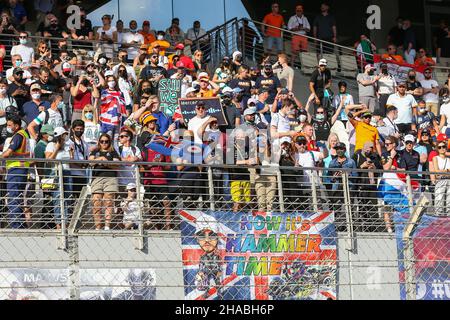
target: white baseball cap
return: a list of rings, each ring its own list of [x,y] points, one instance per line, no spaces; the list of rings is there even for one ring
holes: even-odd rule
[[[104,75],[105,75],[105,78],[110,76],[114,76],[114,72],[111,70],[107,70]]]
[[[64,135],[62,134],[67,134],[68,132],[65,128],[61,127],[58,127],[54,129],[54,133],[53,135],[55,138]]]
[[[319,62],[319,66],[323,66],[321,65],[327,66],[327,60],[325,59],[321,59]]]
[[[415,137],[412,135],[406,135],[404,139],[405,142],[411,142],[415,143],[416,141]]]
[[[248,107],[244,112],[244,116],[251,115],[253,115],[257,113],[256,108],[254,107]]]
[[[242,53],[240,51],[236,51],[232,54],[233,60],[235,60],[237,56],[241,55],[242,57]]]
[[[256,105],[258,102],[259,101],[253,98],[251,98],[247,101],[247,105],[254,104]]]
[[[135,183],[129,183],[126,188],[128,190],[136,189],[137,187]]]
[[[280,145],[286,142],[288,142],[290,144],[292,141],[293,140],[289,137],[283,137],[281,138],[280,139]]]
[[[189,87],[186,91],[186,95],[192,93],[196,92],[196,89],[192,87]]]
[[[195,233],[197,234],[203,230],[211,230],[212,232],[219,233],[219,229],[220,229],[218,221],[213,217],[202,213],[198,218],[197,218],[195,223],[196,229]]]

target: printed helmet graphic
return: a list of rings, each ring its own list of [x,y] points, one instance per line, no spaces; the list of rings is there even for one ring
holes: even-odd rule
[[[131,291],[135,294],[138,295],[143,294],[148,288],[154,284],[154,277],[150,272],[143,270],[130,270],[130,271],[127,277],[127,281],[130,286]]]
[[[214,217],[202,213],[202,214],[198,216],[195,223],[196,229],[195,234],[199,234],[201,231],[205,230],[209,230],[217,234],[220,233],[220,227],[218,222]]]

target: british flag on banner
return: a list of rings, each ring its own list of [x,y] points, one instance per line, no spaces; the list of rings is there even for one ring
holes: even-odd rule
[[[120,125],[122,120],[122,116],[126,116],[126,110],[125,101],[121,92],[119,91],[115,91],[111,92],[104,89],[101,94],[100,116],[100,120],[102,124],[112,126],[116,126]]]
[[[337,295],[336,275],[337,267],[336,230],[334,224],[334,214],[329,212],[285,214],[247,213],[180,211],[182,222],[182,251],[185,291],[185,299],[190,300],[283,300],[287,299],[316,300],[336,299]]]

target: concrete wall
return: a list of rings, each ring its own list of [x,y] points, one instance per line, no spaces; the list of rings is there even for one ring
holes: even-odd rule
[[[153,269],[156,273],[157,299],[175,299],[184,300],[181,246],[181,241],[178,233],[162,233],[155,235],[151,235],[147,238],[144,250],[136,250],[137,239],[129,235],[104,236],[80,235],[78,239],[79,259],[79,269],[104,269],[107,274],[109,269]],[[350,253],[346,249],[348,244],[343,234],[339,238],[339,299],[346,300],[352,299],[359,300],[399,299],[397,256],[395,239],[380,235],[367,234],[357,236],[357,253]],[[49,269],[67,269],[70,263],[70,255],[66,252],[58,249],[58,242],[56,236],[18,237],[6,237],[0,235],[0,269],[28,268]],[[0,279],[1,284],[5,279]]]

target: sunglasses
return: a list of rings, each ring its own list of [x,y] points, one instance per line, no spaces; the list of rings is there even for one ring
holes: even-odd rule
[[[296,142],[297,145],[302,146],[306,146],[307,144],[307,142],[303,141],[299,142]]]
[[[155,55],[156,56],[151,56],[151,59],[157,59],[159,57]]]
[[[426,136],[430,136],[430,134],[428,133],[422,133],[422,137]]]
[[[108,140],[100,140],[100,142],[99,140],[100,144],[108,144],[111,142]]]
[[[120,139],[125,138],[129,138],[129,136],[127,135],[122,135],[118,137],[122,138]]]
[[[207,108],[203,107],[197,107],[197,110],[204,110]]]
[[[390,143],[386,142],[385,144],[386,146],[393,145],[393,143]]]
[[[438,149],[445,149],[448,147],[444,145],[440,145],[439,147],[438,145]]]
[[[218,235],[216,233],[212,232],[205,232],[203,231],[199,233],[198,232],[197,237],[200,239],[205,239],[210,238],[208,239],[216,240],[218,239]]]
[[[411,141],[410,141],[405,142],[406,145],[411,145],[415,143]]]

